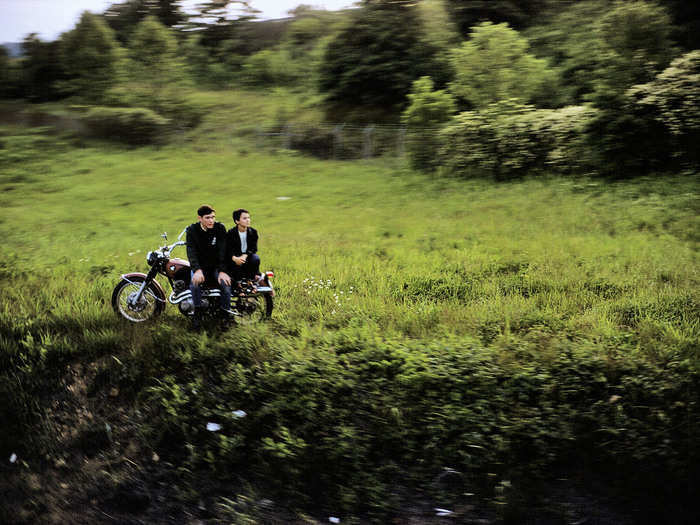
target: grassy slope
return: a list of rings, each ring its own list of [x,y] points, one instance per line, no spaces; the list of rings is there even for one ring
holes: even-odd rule
[[[524,475],[507,462],[517,458],[540,476],[569,454],[563,442],[584,423],[568,424],[576,412],[602,405],[585,416],[598,418],[601,431],[618,433],[608,444],[623,465],[662,451],[664,432],[679,424],[687,426],[678,446],[668,445],[669,465],[697,430],[686,425],[698,407],[683,396],[697,387],[697,374],[679,393],[662,381],[697,373],[700,326],[698,319],[698,178],[682,177],[611,184],[585,180],[529,180],[506,184],[437,179],[409,172],[394,162],[321,162],[286,153],[260,154],[228,128],[230,120],[217,113],[189,143],[158,149],[127,150],[110,147],[33,146],[25,160],[3,165],[0,230],[5,246],[0,305],[4,365],[18,371],[3,376],[14,396],[6,412],[33,407],[26,419],[15,418],[16,435],[4,439],[2,452],[58,451],[64,443],[55,433],[55,417],[42,401],[65,382],[66,367],[81,365],[100,401],[90,401],[96,420],[109,422],[114,405],[130,410],[129,427],[141,425],[139,465],[153,450],[184,462],[193,472],[237,470],[269,487],[277,476],[284,482],[272,490],[301,504],[318,492],[308,480],[318,476],[331,487],[316,505],[369,514],[395,511],[397,495],[387,488],[398,467],[410,476],[433,475],[441,465],[475,469],[464,490],[483,489],[483,500],[503,504],[503,482]],[[132,327],[119,323],[109,308],[109,296],[121,272],[143,269],[144,252],[155,247],[164,229],[172,235],[194,220],[194,210],[202,201],[214,205],[225,224],[233,207],[247,206],[260,233],[263,267],[276,270],[279,293],[272,324],[198,337],[185,333],[185,325],[172,307],[160,325]],[[243,403],[253,416],[241,439],[212,445],[196,428]],[[603,406],[611,394],[642,393],[655,388],[653,414],[639,414],[633,398],[617,416]],[[563,379],[581,378],[580,393],[544,401]],[[337,462],[337,475],[309,463],[309,444],[321,461]],[[197,454],[163,444],[172,434],[201,451]],[[464,446],[490,447],[502,443],[480,457],[464,456]],[[473,386],[485,366],[498,382]],[[228,111],[244,111],[254,103],[240,95]],[[595,457],[603,443],[589,437],[581,441]],[[210,392],[200,402],[185,393],[194,388]],[[213,105],[226,106],[232,100],[205,94]],[[273,119],[275,110],[264,103],[256,111]],[[102,450],[101,455],[124,453],[124,444]],[[219,517],[237,513],[219,502]],[[133,405],[155,419],[141,421]],[[115,388],[123,393],[114,401],[105,394]],[[606,388],[591,389],[603,373]],[[479,392],[495,404],[480,407]],[[637,373],[646,386],[629,386]],[[540,386],[519,386],[516,376]],[[87,431],[92,423],[80,420],[75,424]],[[196,500],[186,489],[177,498]],[[394,455],[385,448],[403,442]],[[390,468],[375,455],[393,459]],[[193,487],[203,479],[192,474]]]

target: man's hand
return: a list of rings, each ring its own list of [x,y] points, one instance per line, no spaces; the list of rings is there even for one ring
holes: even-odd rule
[[[192,279],[192,283],[195,285],[200,285],[205,279],[203,272],[200,268],[193,274]]]
[[[231,280],[230,276],[226,273],[222,271],[220,273],[219,271],[218,279],[219,283],[228,286],[232,285],[231,284]]]
[[[241,266],[242,265],[246,262],[247,258],[247,254],[244,254],[240,256],[232,256],[233,261],[237,266]]]

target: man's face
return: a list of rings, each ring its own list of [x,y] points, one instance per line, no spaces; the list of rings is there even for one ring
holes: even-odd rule
[[[239,227],[243,229],[247,229],[250,225],[251,222],[250,215],[251,214],[243,212],[245,213],[241,213],[239,220],[235,222]]]
[[[201,227],[205,230],[211,229],[214,225],[216,216],[214,211],[211,213],[203,216],[199,216],[199,220]]]

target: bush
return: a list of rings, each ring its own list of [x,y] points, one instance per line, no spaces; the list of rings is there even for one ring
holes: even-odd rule
[[[452,173],[465,177],[475,174],[490,176],[498,180],[510,179],[524,175],[534,170],[546,169],[565,173],[583,170],[587,164],[582,137],[584,128],[596,112],[590,108],[578,105],[555,110],[540,110],[511,100],[490,105],[482,111],[461,112],[442,132],[440,140],[439,163]]]
[[[638,108],[651,112],[654,119],[664,127],[674,156],[683,164],[698,165],[700,158],[697,146],[700,141],[700,51],[694,51],[674,60],[668,68],[661,73],[650,83],[635,86],[628,91],[628,95],[634,99]]]
[[[288,51],[282,48],[275,49],[277,50],[266,49],[258,52],[247,58],[243,65],[243,74],[247,82],[253,85],[283,85],[293,83],[300,75],[296,65]]]
[[[143,108],[128,108],[94,107],[82,118],[90,130],[96,137],[105,138],[134,145],[158,144],[166,141],[170,127],[171,121],[165,118],[151,110]]]
[[[450,119],[456,108],[454,97],[450,94],[443,90],[435,91],[433,82],[430,77],[422,77],[413,83],[412,92],[408,95],[409,105],[402,115],[402,121],[409,129],[408,151],[412,166],[416,169],[433,170],[436,166],[436,151],[439,145],[436,136],[437,129]]]

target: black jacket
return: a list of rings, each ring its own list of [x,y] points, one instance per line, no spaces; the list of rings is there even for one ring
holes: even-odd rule
[[[239,256],[243,254],[241,247],[241,242],[237,227],[234,227],[227,232],[226,237],[226,248],[225,259],[227,263],[231,263],[231,256]],[[246,234],[247,249],[245,253],[252,254],[257,253],[258,235],[257,231],[253,227],[248,227]]]
[[[200,223],[194,223],[189,226],[186,231],[186,237],[187,255],[192,271],[196,271],[200,269],[204,271],[223,270],[226,266],[225,260],[226,246],[226,228],[222,223],[216,222],[212,228],[206,231],[202,229]]]

